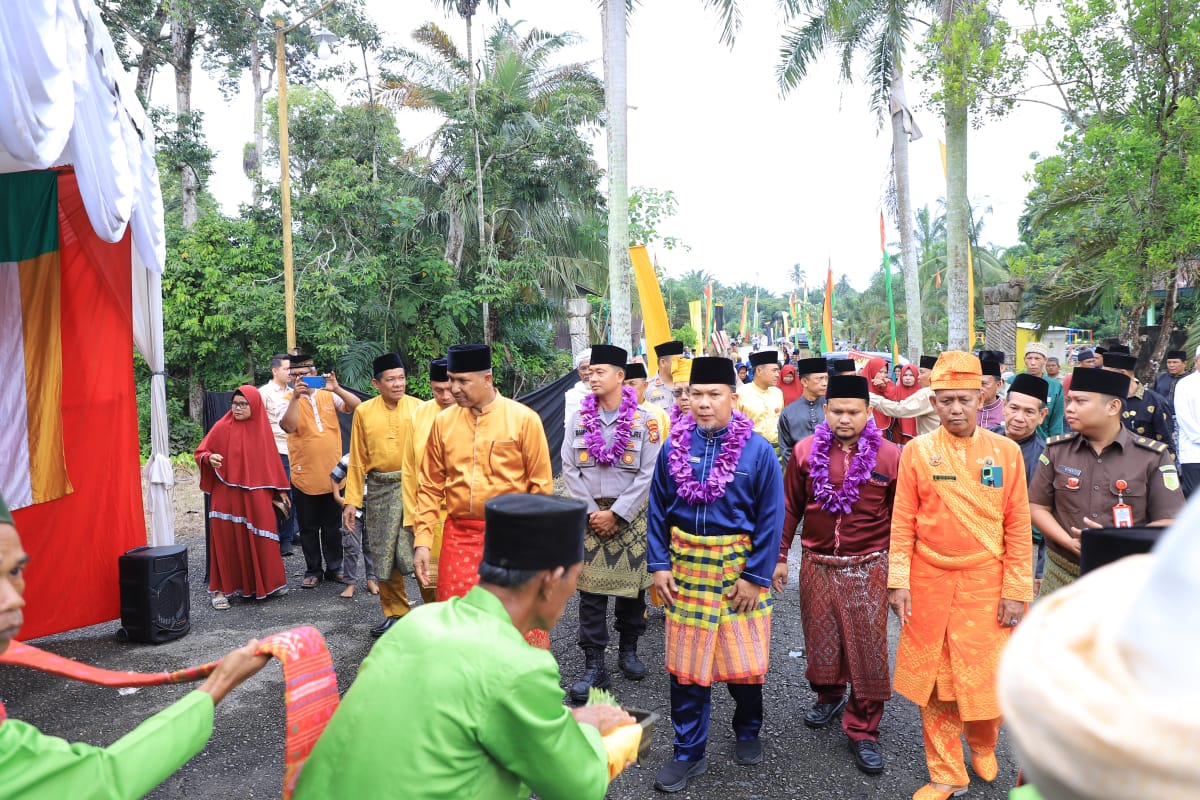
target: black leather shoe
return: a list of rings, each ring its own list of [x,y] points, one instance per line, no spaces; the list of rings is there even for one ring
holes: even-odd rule
[[[400,620],[400,617],[387,617],[382,623],[370,629],[370,635],[376,638],[380,637],[386,633],[395,624]]]
[[[880,774],[884,768],[884,760],[878,742],[873,740],[848,740],[848,746],[854,758],[855,763],[859,770],[868,774]]]
[[[667,793],[675,793],[683,790],[691,778],[701,775],[707,770],[707,757],[702,757],[697,761],[691,762],[676,760],[669,761],[657,772],[654,785],[654,789]]]
[[[804,715],[804,724],[811,728],[825,728],[845,707],[848,699],[845,695],[833,703],[817,703]]]
[[[744,765],[755,765],[761,763],[764,757],[762,745],[760,739],[740,740],[735,743],[735,760],[737,764]]]

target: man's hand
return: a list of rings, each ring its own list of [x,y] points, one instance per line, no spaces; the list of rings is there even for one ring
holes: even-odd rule
[[[788,564],[785,562],[781,562],[775,565],[772,582],[772,587],[775,592],[782,592],[788,581]]]
[[[347,504],[343,506],[342,521],[342,526],[348,531],[354,531],[356,524],[356,514],[358,509],[352,505]]]
[[[997,620],[1001,627],[1014,627],[1023,619],[1026,609],[1026,604],[1020,601],[1001,599],[998,607]]]
[[[290,512],[291,508],[291,499],[289,493],[286,491],[281,491],[276,493],[277,498],[282,504],[286,511]]]
[[[891,589],[888,593],[888,600],[891,610],[895,613],[899,620],[902,627],[911,621],[912,611],[911,592],[907,589]]]
[[[872,380],[873,385],[877,387],[882,387],[887,385],[887,378],[885,374],[881,371],[876,373]]]
[[[254,655],[259,643],[257,639],[251,639],[246,645],[230,652],[221,661],[199,690],[210,694],[215,706],[223,699],[228,692],[262,669],[270,658],[265,655]]]
[[[340,387],[335,372],[323,374],[326,381],[324,388],[326,391],[337,392]]]
[[[672,574],[669,570],[656,571],[652,574],[654,586],[659,595],[662,599],[666,608],[672,608],[678,590]]]
[[[1071,540],[1064,546],[1077,557],[1081,555],[1081,539],[1083,528],[1088,529],[1099,529],[1105,526],[1087,517],[1082,518],[1084,528],[1071,527],[1069,530]]]
[[[617,518],[614,512],[610,510],[599,510],[589,515],[589,524],[593,531],[602,537],[606,537],[610,536],[616,532],[618,527]]]
[[[306,397],[311,394],[313,390],[305,383],[301,379],[297,379],[293,389],[293,400],[298,400],[299,398]]]
[[[612,705],[604,704],[585,706],[574,708],[570,711],[579,724],[588,724],[598,729],[602,736],[606,735],[621,725],[632,723],[636,721],[633,717],[622,709]]]
[[[208,460],[211,467],[215,470],[220,469],[223,465],[223,457],[221,454],[213,453],[209,455]]]
[[[753,610],[759,604],[762,594],[766,589],[739,577],[726,597],[730,602],[731,610],[735,613],[747,613]]]
[[[418,546],[414,548],[414,572],[421,586],[426,587],[430,586],[429,571],[431,555],[429,546]]]

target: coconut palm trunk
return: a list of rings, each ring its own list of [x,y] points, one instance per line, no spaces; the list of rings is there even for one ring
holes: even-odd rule
[[[923,349],[923,327],[922,322],[923,306],[914,232],[910,188],[909,163],[909,129],[905,123],[904,90],[903,76],[897,66],[893,71],[891,93],[894,102],[892,107],[893,165],[897,204],[897,214],[901,245],[901,259],[904,273],[907,337],[907,356],[912,363],[917,361]]]

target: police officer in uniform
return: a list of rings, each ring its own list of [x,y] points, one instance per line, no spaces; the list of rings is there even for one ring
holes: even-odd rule
[[[1104,368],[1124,376],[1130,382],[1124,401],[1122,423],[1134,433],[1174,447],[1174,425],[1173,416],[1167,399],[1153,390],[1146,387],[1133,377],[1138,357],[1127,354],[1110,352],[1106,354]]]
[[[675,404],[672,373],[673,359],[684,354],[684,344],[676,339],[658,345],[654,348],[658,364],[658,371],[649,383],[645,395],[645,401],[656,405],[668,412]]]
[[[588,518],[583,569],[579,578],[579,643],[585,654],[585,673],[570,689],[572,701],[586,702],[590,687],[608,688],[610,681],[605,662],[605,652],[609,639],[607,616],[609,596],[615,597],[615,626],[619,635],[619,667],[628,680],[644,679],[646,670],[637,653],[638,640],[646,628],[645,591],[653,582],[646,568],[647,543],[646,510],[654,468],[664,433],[655,410],[647,404],[638,404],[636,390],[625,386],[627,352],[617,346],[593,345],[589,381],[592,394],[584,400],[569,422],[561,453],[563,479],[570,494],[588,505]]]
[[[1046,536],[1048,548],[1042,595],[1072,582],[1079,574],[1080,538],[1083,529],[1105,527],[1168,526],[1185,503],[1173,458],[1166,444],[1131,432],[1122,423],[1123,403],[1130,387],[1126,375],[1108,370],[1080,367],[1074,371],[1066,406],[1066,419],[1073,432],[1049,438],[1029,488],[1031,523]]]

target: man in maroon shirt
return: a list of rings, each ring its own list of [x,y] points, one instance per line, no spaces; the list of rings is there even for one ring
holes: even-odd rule
[[[857,768],[872,775],[883,771],[884,759],[878,744],[878,729],[885,703],[891,696],[887,642],[887,577],[891,516],[901,449],[883,438],[870,415],[867,380],[857,376],[830,376],[825,418],[814,434],[796,444],[785,474],[786,516],[779,559],[774,574],[774,589],[781,592],[788,579],[788,554],[798,525],[803,519],[800,599],[808,665],[806,676],[818,698],[803,720],[808,727],[823,728],[844,709],[843,724]],[[847,697],[847,680],[854,687]]]

